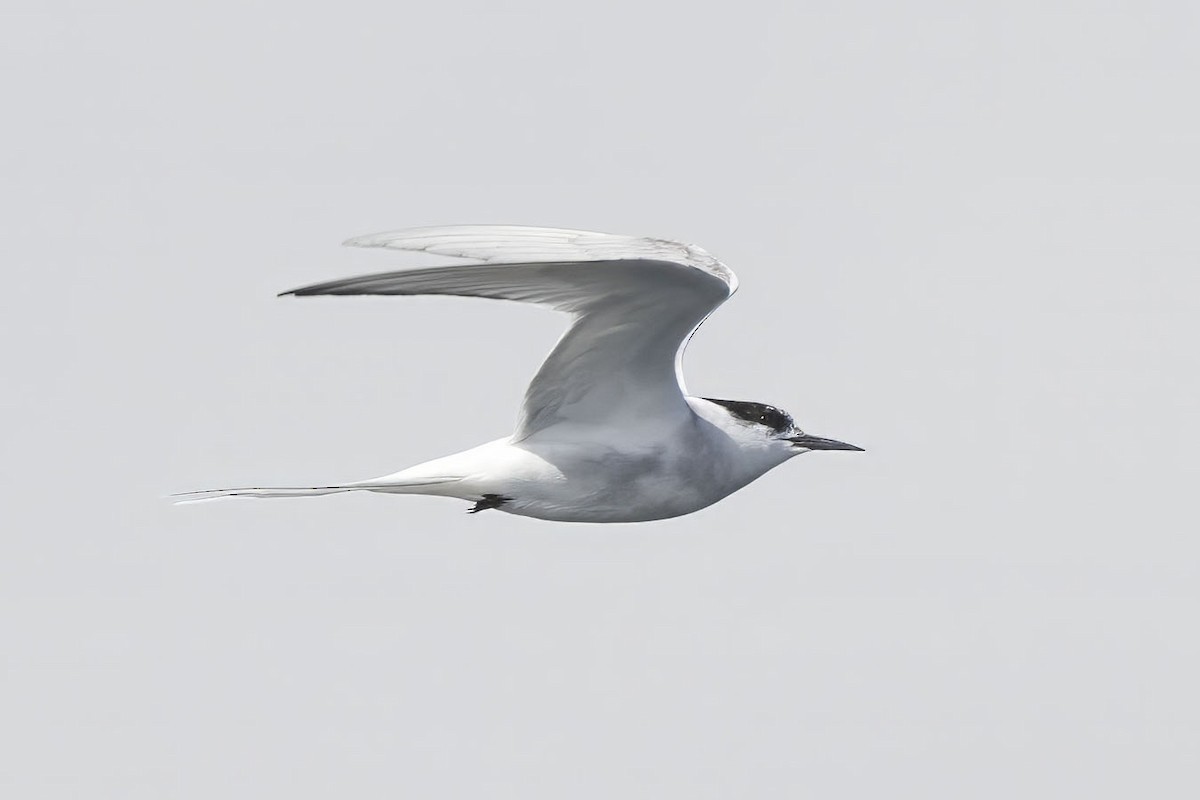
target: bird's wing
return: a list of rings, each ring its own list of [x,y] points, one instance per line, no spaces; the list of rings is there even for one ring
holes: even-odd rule
[[[575,319],[529,385],[515,436],[518,440],[563,422],[582,425],[662,426],[689,413],[679,363],[687,340],[704,319],[736,290],[737,280],[729,269],[700,248],[672,241],[563,229],[511,226],[454,226],[423,228],[358,237],[345,242],[350,246],[391,248],[473,259],[482,263],[415,269],[350,278],[302,287],[283,294],[298,295],[411,295],[438,294],[494,298],[539,304],[571,313]]]

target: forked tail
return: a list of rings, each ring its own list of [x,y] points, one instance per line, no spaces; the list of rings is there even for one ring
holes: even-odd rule
[[[313,487],[251,487],[202,490],[175,494],[168,496],[176,503],[186,503],[231,497],[275,498],[316,496],[355,491],[369,491],[405,494],[442,494],[436,491],[427,491],[432,487],[460,480],[457,476],[416,480],[391,482],[367,481],[337,485]]]
[[[342,486],[329,486],[325,487],[304,487],[238,488],[216,489],[187,492],[169,495],[175,503],[185,503],[229,497],[247,497],[268,498],[314,496],[359,490],[360,487]]]

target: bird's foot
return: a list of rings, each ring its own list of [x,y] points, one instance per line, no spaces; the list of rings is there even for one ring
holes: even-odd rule
[[[471,514],[477,513],[483,510],[499,508],[513,499],[502,495],[489,493],[482,495],[482,499],[476,502],[472,508],[467,511]]]

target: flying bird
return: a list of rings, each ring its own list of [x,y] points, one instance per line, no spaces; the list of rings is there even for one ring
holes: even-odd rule
[[[633,522],[672,518],[708,507],[800,453],[863,448],[803,432],[785,411],[763,403],[688,396],[681,371],[681,359],[692,333],[738,288],[734,272],[699,247],[668,240],[543,227],[465,225],[413,229],[358,237],[345,242],[350,246],[394,249],[470,259],[476,263],[409,269],[337,280],[296,288],[280,296],[353,295],[449,295],[500,299],[542,305],[570,314],[573,321],[530,383],[512,435],[374,479],[314,487],[217,489],[176,495],[184,502],[237,495],[264,498],[320,495],[353,491],[445,496],[470,502],[472,513],[490,509],[547,520],[579,522]]]

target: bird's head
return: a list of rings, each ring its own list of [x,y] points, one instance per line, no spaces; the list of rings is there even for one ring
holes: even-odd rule
[[[742,444],[765,448],[781,460],[809,451],[823,450],[863,451],[860,447],[836,440],[808,434],[798,428],[790,415],[779,408],[762,403],[704,398],[721,407],[729,414],[733,432]]]

